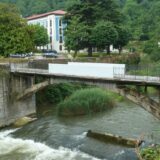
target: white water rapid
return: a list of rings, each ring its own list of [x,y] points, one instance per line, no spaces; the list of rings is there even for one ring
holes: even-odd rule
[[[72,150],[62,147],[58,148],[60,149],[55,149],[51,148],[44,144],[30,140],[26,140],[15,138],[12,137],[11,134],[12,133],[16,131],[17,130],[8,130],[6,131],[0,132],[0,160],[98,160],[97,158],[90,156],[89,155],[76,150]]]

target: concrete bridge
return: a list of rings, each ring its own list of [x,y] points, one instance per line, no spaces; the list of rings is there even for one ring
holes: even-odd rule
[[[8,98],[5,103],[5,96],[3,96],[3,105],[6,104],[3,108],[1,106],[1,100],[0,102],[0,106],[3,110],[4,114],[2,116],[0,113],[0,120],[3,119],[3,123],[1,120],[0,126],[11,123],[17,118],[36,112],[35,96],[34,96],[36,92],[51,84],[67,82],[82,83],[90,85],[97,86],[102,87],[100,88],[111,90],[124,96],[143,107],[146,110],[152,114],[160,120],[160,101],[155,101],[151,99],[147,96],[147,87],[152,87],[156,88],[159,92],[160,97],[160,76],[144,76],[130,75],[126,74],[124,75],[118,74],[114,74],[114,78],[104,78],[88,76],[78,76],[62,74],[55,74],[51,73],[46,69],[40,69],[30,68],[27,64],[22,66],[17,64],[16,67],[12,65],[9,72],[9,87],[3,87],[7,88]],[[139,93],[138,90],[131,90],[126,87],[126,85],[134,85],[138,88],[143,86],[145,94]],[[42,77],[43,81],[37,84],[35,82],[35,78]],[[3,81],[8,82],[3,79]],[[11,114],[14,112],[16,114]]]
[[[79,76],[63,74],[57,74],[49,73],[49,71],[44,69],[21,68],[12,68],[10,72],[12,73],[12,76],[16,76],[23,77],[28,76],[33,78],[34,77],[39,77],[39,76],[44,78],[44,82],[37,84],[31,86],[31,88],[28,88],[21,93],[17,96],[18,98],[16,99],[21,99],[29,95],[34,93],[43,88],[51,84],[66,82],[70,82],[85,83],[85,84],[98,86],[108,88],[112,90],[117,90],[117,86],[133,85],[138,86],[144,86],[144,89],[147,94],[147,86],[154,87],[159,90],[160,88],[160,77],[145,76],[125,75],[117,75],[117,74],[112,78],[105,78],[86,76]]]
[[[11,71],[11,73],[18,75],[24,76],[22,75],[35,76],[47,77],[50,79],[55,79],[71,81],[85,82],[87,81],[91,82],[91,81],[96,83],[97,82],[104,83],[108,83],[108,82],[112,83],[128,85],[138,85],[147,86],[160,87],[160,77],[146,76],[128,75],[121,75],[115,74],[113,78],[105,78],[86,76],[78,76],[63,74],[60,73],[58,74],[49,73],[49,71],[44,69],[40,69],[24,68],[12,68]]]
[[[63,74],[55,74],[51,73],[46,69],[38,69],[28,68],[22,67],[24,68],[17,67],[16,69],[15,67],[11,69],[12,76],[17,76],[23,77],[27,76],[34,77],[39,77],[39,76],[44,78],[44,81],[38,84],[34,84],[29,88],[18,94],[17,99],[18,100],[20,100],[31,95],[41,89],[51,84],[66,82],[73,82],[82,83],[90,85],[97,86],[111,90],[118,93],[123,96],[127,97],[127,98],[143,107],[146,110],[152,114],[156,117],[160,119],[160,97],[158,102],[151,99],[147,96],[147,87],[155,87],[159,93],[159,97],[160,95],[160,77],[151,76],[147,76],[127,75],[128,74],[123,75],[115,73],[113,78],[105,78],[86,76],[79,76]],[[139,86],[144,87],[144,93],[146,94],[139,93],[138,90],[131,90],[127,88],[126,89],[126,85],[134,85],[138,88]]]

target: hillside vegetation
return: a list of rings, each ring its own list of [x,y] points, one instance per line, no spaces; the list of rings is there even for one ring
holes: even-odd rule
[[[104,0],[107,1],[116,1],[119,6],[121,11],[124,15],[123,19],[125,24],[130,30],[132,34],[132,37],[131,42],[129,47],[141,52],[147,53],[152,60],[155,61],[159,61],[160,59],[160,46],[159,48],[158,43],[160,40],[160,15],[159,17],[160,9],[160,1],[158,0]],[[19,9],[21,13],[24,17],[30,16],[30,15],[42,13],[58,9],[63,9],[69,11],[68,7],[69,8],[73,5],[78,3],[82,0],[27,0],[0,0],[0,2],[10,3],[14,3]],[[89,2],[91,0],[84,0]]]
[[[122,9],[122,11],[126,16],[126,22],[131,28],[134,34],[134,38],[142,40],[150,38],[154,36],[158,39],[160,35],[156,34],[159,33],[160,23],[160,19],[159,15],[160,11],[160,1],[158,0],[116,0],[119,4]],[[65,10],[69,7],[76,3],[80,0],[29,0],[0,0],[0,2],[10,3],[14,3],[20,10],[23,16],[29,16],[33,14],[43,13],[49,11],[59,9],[63,9]]]

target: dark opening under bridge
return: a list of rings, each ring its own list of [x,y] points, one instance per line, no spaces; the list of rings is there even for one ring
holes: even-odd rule
[[[14,67],[12,66],[10,71],[12,75],[12,77],[19,77],[17,82],[21,83],[21,78],[23,79],[26,77],[32,77],[33,79],[36,77],[43,77],[44,81],[40,83],[36,84],[35,85],[34,79],[32,85],[28,88],[23,89],[25,88],[19,90],[17,96],[17,100],[21,100],[29,96],[38,91],[51,84],[67,82],[82,83],[90,85],[98,86],[104,88],[109,89],[123,96],[127,97],[127,98],[143,107],[146,110],[152,114],[156,117],[160,119],[160,76],[145,76],[135,75],[123,74],[123,75],[115,73],[113,78],[106,78],[82,76],[78,76],[63,74],[55,74],[51,73],[46,69],[36,69],[27,67],[27,66],[23,67],[19,66]],[[147,94],[147,87],[150,86],[156,88],[159,94],[159,101],[156,101],[150,98]],[[130,89],[126,88],[126,85],[135,85],[137,89],[137,90]],[[144,86],[144,92],[143,94],[137,91],[140,86]]]

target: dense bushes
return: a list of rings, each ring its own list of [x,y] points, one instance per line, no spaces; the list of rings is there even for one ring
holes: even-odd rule
[[[160,46],[159,46],[157,41],[154,41],[153,40],[146,42],[146,43],[144,47],[144,51],[143,49],[144,53],[148,54],[151,59],[152,60],[156,62],[160,60]]]
[[[57,109],[58,115],[63,116],[67,116],[82,115],[103,111],[107,109],[111,108],[114,106],[114,102],[112,101],[111,94],[107,93],[107,92],[97,88],[88,88],[90,89],[85,89],[77,91],[73,94],[67,99],[66,99],[62,102],[58,104]]]
[[[95,53],[94,52],[93,57],[85,57],[87,56],[83,53],[80,53],[76,59],[76,61],[81,62],[91,62],[106,63],[116,63],[125,64],[136,65],[140,63],[141,59],[140,55],[136,53],[131,54],[127,54],[117,55],[118,54],[110,55],[106,55],[106,53]]]
[[[83,84],[79,84],[63,83],[59,83],[61,84],[57,84],[51,85],[47,87],[41,91],[38,92],[36,98],[37,104],[40,105],[45,104],[47,103],[56,105],[58,103],[62,101],[67,97],[69,96],[74,92],[79,89],[80,89],[84,88],[89,87]]]

